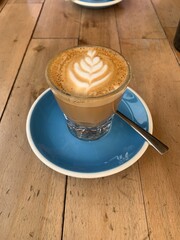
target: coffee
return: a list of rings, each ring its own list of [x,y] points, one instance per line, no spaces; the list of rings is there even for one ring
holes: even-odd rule
[[[64,113],[67,120],[68,127],[72,130],[71,128],[75,129],[74,136],[80,133],[80,138],[89,139],[95,139],[108,131],[109,131],[111,123],[111,119],[130,80],[130,71],[129,66],[125,59],[118,53],[108,48],[95,46],[85,46],[81,47],[77,47],[65,50],[49,62],[46,71],[46,77],[49,84],[60,107]],[[91,133],[95,133],[97,128],[99,132],[96,137],[90,137]],[[108,121],[110,123],[107,128]],[[87,133],[85,137],[83,133]]]
[[[53,59],[47,71],[48,76],[51,82],[59,89],[64,92],[73,96],[80,97],[96,97],[105,95],[115,90],[121,86],[125,81],[127,77],[128,73],[128,67],[127,63],[121,55],[116,52],[106,48],[100,47],[76,47],[78,48],[68,49],[67,51],[60,53],[57,57]]]

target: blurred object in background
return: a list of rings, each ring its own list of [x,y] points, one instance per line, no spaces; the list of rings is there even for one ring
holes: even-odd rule
[[[176,49],[177,50],[180,52],[180,21],[179,19],[179,23],[177,27],[176,32],[174,39],[174,46]]]

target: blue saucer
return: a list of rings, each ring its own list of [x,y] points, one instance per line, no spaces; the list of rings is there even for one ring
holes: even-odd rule
[[[87,141],[79,140],[70,134],[68,129],[62,112],[59,108],[50,89],[48,89],[39,96],[32,106],[27,117],[26,130],[29,143],[36,156],[45,164],[56,171],[66,175],[84,178],[94,178],[107,176],[121,171],[132,165],[134,163],[141,157],[148,147],[148,143],[140,136],[127,124],[117,116],[114,117],[111,131],[99,140],[91,141]],[[136,92],[129,88],[128,88],[124,94],[121,102],[119,106],[120,111],[139,125],[151,133],[153,127],[151,114],[147,106],[140,96]]]

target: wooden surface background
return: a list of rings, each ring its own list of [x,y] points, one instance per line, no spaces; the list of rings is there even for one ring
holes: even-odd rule
[[[83,8],[69,1],[59,0],[0,0],[0,134],[0,240],[24,240],[28,239],[43,240],[174,240],[180,239],[180,128],[180,53],[173,48],[173,40],[180,16],[180,0],[124,0],[118,4],[108,8],[98,10]],[[124,54],[132,66],[134,77],[130,86],[141,95],[149,107],[152,114],[154,125],[154,134],[168,145],[170,149],[166,155],[161,156],[150,147],[137,163],[120,173],[104,178],[87,180],[64,176],[51,170],[38,160],[31,150],[26,138],[25,125],[28,112],[35,99],[48,87],[45,80],[44,73],[46,65],[50,58],[60,51],[69,47],[85,44],[95,44],[110,47]]]

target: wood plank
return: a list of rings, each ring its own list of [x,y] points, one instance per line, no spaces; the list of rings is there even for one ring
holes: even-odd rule
[[[45,80],[44,73],[47,62],[59,51],[72,46],[77,45],[77,41],[73,40],[33,40],[30,45],[25,58],[9,101],[1,122],[0,129],[0,167],[1,171],[0,180],[0,225],[1,239],[60,239],[61,234],[62,216],[64,201],[65,183],[66,177],[60,174],[55,172],[47,167],[33,154],[27,141],[25,130],[25,120],[31,105],[41,92],[48,87]]]
[[[169,28],[165,27],[164,29],[165,31],[170,44],[177,59],[177,60],[179,63],[180,65],[180,52],[176,50],[173,43],[176,31],[176,27],[174,28]]]
[[[80,8],[71,2],[69,2],[62,0],[47,0],[45,3],[42,14],[41,15],[37,25],[36,30],[33,37],[36,38],[77,38],[79,34],[79,28],[81,12],[81,8]]]
[[[152,5],[150,0],[146,1],[142,0],[129,0],[127,1],[125,0],[115,6],[117,21],[118,29],[120,38],[129,38],[133,39],[138,38],[136,39],[147,38],[165,38],[165,35]]]
[[[180,214],[179,216],[180,208],[180,187],[179,189],[180,176],[179,172],[180,168],[179,161],[180,151],[179,147],[180,131],[179,117],[180,101],[180,68],[171,49],[167,40],[122,40],[122,51],[128,58],[132,66],[135,77],[131,84],[140,94],[148,104],[152,114],[154,123],[154,134],[165,142],[169,146],[170,150],[167,154],[161,157],[154,150],[149,149],[148,159],[142,158],[140,161],[140,170],[147,215],[148,224],[151,234],[151,239],[169,240],[170,239],[178,239],[180,232]]]
[[[9,93],[14,81],[22,60],[23,56],[25,52],[38,17],[42,4],[33,4],[29,5],[21,4],[7,4],[3,10],[0,15],[0,40],[1,44],[0,53],[0,64],[1,68],[0,77],[0,82],[1,86],[0,91],[0,116],[2,112],[7,100]]]
[[[152,2],[156,10],[158,16],[163,27],[177,27],[180,17],[180,1],[178,0],[165,0],[161,1],[157,0],[152,0]]]
[[[83,238],[83,240],[110,239],[121,239],[125,240],[132,239],[149,239],[148,235],[143,202],[140,179],[137,173],[138,171],[138,164],[135,164],[134,166],[116,175],[104,178],[88,180],[71,178],[68,179],[68,185],[66,203],[64,233],[63,240],[69,240],[73,236],[73,240],[78,240]]]
[[[114,10],[114,8],[106,8],[108,9],[97,10],[87,9],[83,9],[81,21],[80,39],[79,42],[80,45],[84,45],[88,44],[106,46],[106,47],[110,47],[115,50],[120,51],[119,44],[115,15]]]
[[[28,4],[35,3],[42,3],[45,1],[43,0],[8,0],[8,4],[11,3],[9,4],[16,3],[14,4],[19,3],[24,3]]]
[[[66,207],[63,239],[68,240],[72,238],[75,240],[80,240],[83,235],[83,240],[92,239],[139,239],[148,238],[148,235],[140,182],[138,167],[137,163],[136,165],[126,171],[111,177],[92,180],[74,179],[76,178],[68,178],[66,201]],[[120,51],[116,21],[113,8],[108,8],[95,11],[91,9],[83,9],[82,13],[79,45],[87,44],[102,45]]]

